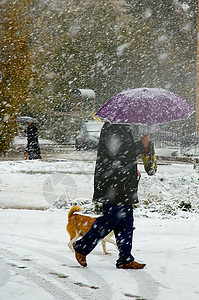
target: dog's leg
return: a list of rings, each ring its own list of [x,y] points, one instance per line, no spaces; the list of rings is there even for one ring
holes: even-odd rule
[[[106,242],[109,242],[115,245],[117,249],[116,242],[112,239],[111,238],[114,234],[114,232],[112,231],[106,236],[105,236],[101,242],[102,242],[102,246],[103,248],[104,254],[112,254],[108,252],[107,253],[106,246]]]
[[[116,245],[115,246],[118,250],[115,240],[112,239],[108,237],[106,239],[105,237],[105,242],[108,242],[114,244],[112,245]]]
[[[112,253],[107,252],[106,247],[106,242],[105,238],[103,239],[101,240],[103,241],[101,241],[104,254],[109,255]]]
[[[118,249],[117,245],[115,241],[116,240],[111,239],[112,236],[114,236],[114,232],[112,231],[103,239],[104,245],[106,242],[113,243],[111,244],[115,245],[116,249]],[[104,251],[108,252],[106,250]],[[105,248],[106,249],[106,245]]]

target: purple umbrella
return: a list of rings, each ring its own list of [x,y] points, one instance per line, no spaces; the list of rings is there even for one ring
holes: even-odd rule
[[[181,120],[186,119],[195,111],[193,107],[184,100],[178,95],[164,89],[160,88],[138,88],[136,89],[131,89],[125,90],[120,93],[107,102],[96,114],[99,117],[107,120],[112,123],[125,123],[151,125],[165,123],[177,120]]]

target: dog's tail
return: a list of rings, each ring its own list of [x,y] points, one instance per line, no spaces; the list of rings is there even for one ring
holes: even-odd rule
[[[72,216],[74,212],[79,212],[83,210],[83,208],[79,206],[73,206],[70,210],[68,214],[68,219]]]

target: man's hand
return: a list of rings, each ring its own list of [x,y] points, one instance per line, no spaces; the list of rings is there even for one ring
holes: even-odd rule
[[[144,135],[141,139],[141,140],[144,146],[146,152],[148,149],[150,140],[150,136],[151,135],[148,134]]]

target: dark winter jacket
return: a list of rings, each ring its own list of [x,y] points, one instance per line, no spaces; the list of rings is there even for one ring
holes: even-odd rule
[[[137,194],[138,183],[137,178],[137,162],[136,157],[140,154],[144,152],[144,147],[141,141],[137,142],[134,142],[132,132],[129,125],[117,124],[111,124],[106,122],[102,128],[98,148],[98,153],[96,162],[94,182],[94,190],[93,201],[112,204],[125,204],[129,205],[138,201]]]
[[[29,155],[29,159],[37,159],[41,158],[40,149],[38,139],[38,134],[37,127],[33,124],[32,124],[27,127],[27,150]]]

